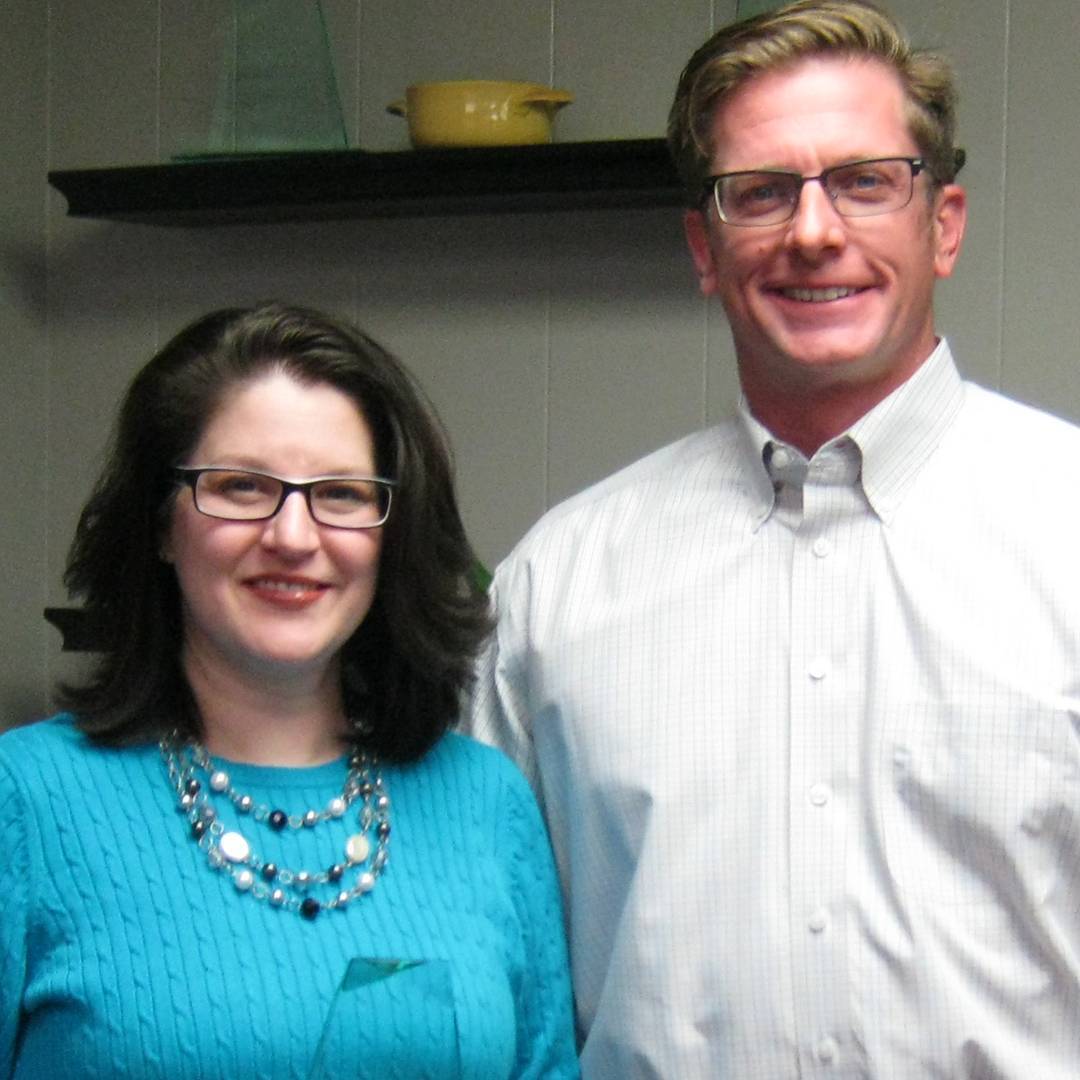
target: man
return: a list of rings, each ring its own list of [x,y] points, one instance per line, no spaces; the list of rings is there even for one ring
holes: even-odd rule
[[[495,584],[501,622],[477,691],[472,730],[504,746],[530,773],[545,805],[565,890],[585,1077],[774,1080],[820,1077],[1076,1080],[1080,1070],[1080,511],[1074,493],[1080,430],[962,381],[932,319],[933,285],[953,271],[964,235],[966,195],[955,182],[954,93],[945,62],[911,50],[890,17],[859,0],[805,0],[718,33],[690,59],[671,114],[670,141],[691,198],[685,229],[702,290],[723,303],[734,337],[743,397],[737,418],[660,451],[552,510],[499,569]]]

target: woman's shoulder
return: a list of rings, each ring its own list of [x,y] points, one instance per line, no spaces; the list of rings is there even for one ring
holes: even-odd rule
[[[512,787],[527,785],[521,772],[511,759],[501,750],[462,733],[450,731],[440,739],[419,764],[431,768]]]
[[[5,774],[18,779],[22,786],[28,788],[43,784],[47,787],[58,784],[76,784],[76,791],[111,775],[118,761],[126,757],[142,757],[154,747],[128,754],[98,745],[79,729],[75,716],[68,713],[62,713],[0,733],[0,775]]]
[[[450,800],[460,800],[462,804],[484,809],[489,814],[498,815],[511,808],[525,808],[527,814],[538,813],[533,792],[517,765],[502,751],[459,732],[449,732],[443,736],[425,756],[411,765],[402,767],[398,781],[432,793],[438,791]]]
[[[12,728],[0,733],[0,755],[16,756],[20,761],[32,760],[38,756],[51,757],[57,754],[78,753],[88,745],[85,737],[78,729],[74,716],[67,713],[60,714]]]

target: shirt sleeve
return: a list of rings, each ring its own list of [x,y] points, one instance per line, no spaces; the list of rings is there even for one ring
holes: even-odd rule
[[[522,576],[510,559],[498,568],[490,592],[492,603],[497,616],[497,624],[478,663],[475,683],[470,706],[465,712],[463,727],[472,736],[504,751],[521,769],[538,799],[542,799],[529,715],[526,676],[520,659],[524,652],[521,643],[525,640],[524,615],[528,600]]]
[[[569,1080],[580,1076],[574,1033],[573,1006],[561,898],[549,841],[534,797],[516,770],[510,777],[500,833],[523,944],[524,963],[516,996],[517,1028],[517,1053],[514,1080]]]
[[[0,849],[4,854],[0,862],[0,895],[3,899],[3,913],[0,919],[0,1077],[10,1077],[14,1071],[14,1057],[21,1016],[27,965],[27,924],[29,905],[29,850],[25,806],[6,756],[0,751]]]

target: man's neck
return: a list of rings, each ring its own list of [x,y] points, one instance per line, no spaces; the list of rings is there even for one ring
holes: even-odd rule
[[[751,413],[775,438],[797,449],[809,459],[823,445],[842,434],[911,377],[925,359],[910,370],[887,372],[879,380],[863,383],[814,383],[808,380],[804,384],[779,387],[765,381],[756,381],[750,371],[740,371],[743,393]]]

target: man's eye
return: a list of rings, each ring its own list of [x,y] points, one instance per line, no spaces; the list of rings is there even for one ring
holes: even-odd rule
[[[888,195],[897,189],[899,182],[895,173],[886,168],[874,165],[847,169],[834,173],[829,186],[838,194],[861,198],[871,198]]]
[[[772,181],[760,183],[746,189],[741,196],[743,201],[748,204],[756,202],[770,202],[782,197],[782,188],[778,183]]]
[[[728,198],[731,205],[743,212],[751,213],[757,210],[772,208],[787,201],[789,197],[789,185],[780,178],[770,177],[746,177],[740,182],[731,184],[728,189]]]

